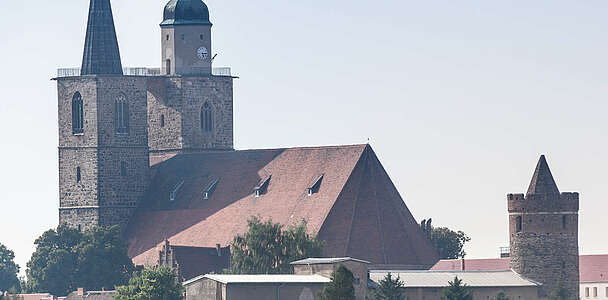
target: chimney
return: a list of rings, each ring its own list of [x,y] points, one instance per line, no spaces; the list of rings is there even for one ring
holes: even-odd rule
[[[221,251],[221,244],[216,244],[216,248],[218,257],[221,257],[222,256]]]
[[[83,288],[78,288],[77,291],[77,295],[80,296],[84,296],[85,292],[85,289]]]

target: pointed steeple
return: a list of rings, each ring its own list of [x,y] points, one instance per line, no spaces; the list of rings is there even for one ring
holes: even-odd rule
[[[526,195],[535,194],[560,194],[557,186],[552,175],[547,162],[544,155],[541,155],[537,165],[529,187]]]
[[[81,75],[123,75],[122,68],[118,44],[115,29],[111,7],[110,0],[90,0],[89,13],[81,71]]]

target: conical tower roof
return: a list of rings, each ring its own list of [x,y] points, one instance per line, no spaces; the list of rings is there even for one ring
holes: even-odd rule
[[[542,155],[538,162],[534,173],[529,187],[526,195],[537,194],[559,194],[559,191],[549,168],[548,164],[544,155]]]
[[[118,44],[115,29],[111,7],[110,0],[90,0],[89,13],[81,71],[81,75],[122,75],[122,68]]]

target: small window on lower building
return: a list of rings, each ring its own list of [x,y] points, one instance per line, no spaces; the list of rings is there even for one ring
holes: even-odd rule
[[[599,288],[595,287],[593,289],[593,297],[597,297],[598,295],[598,289]]]
[[[82,168],[78,167],[76,169],[76,178],[77,182],[81,182],[81,169]]]
[[[121,176],[125,177],[126,175],[127,177],[127,163],[123,161],[122,163],[121,161],[121,169],[120,167]]]
[[[585,290],[585,297],[589,297],[590,295],[590,291],[589,287],[586,287]]]
[[[607,298],[608,296],[608,287],[606,287],[606,294],[605,294]]]
[[[165,126],[165,117],[163,113],[160,118],[161,128]]]

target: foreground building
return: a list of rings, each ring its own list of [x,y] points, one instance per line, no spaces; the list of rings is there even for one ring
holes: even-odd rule
[[[289,226],[306,220],[309,232],[326,241],[325,255],[330,257],[353,256],[378,264],[411,269],[428,269],[438,261],[437,255],[405,204],[371,147],[362,145],[235,151],[233,137],[233,76],[228,68],[213,68],[212,27],[207,6],[201,0],[172,0],[166,5],[161,25],[162,67],[157,69],[141,68],[123,68],[109,0],[91,0],[81,69],[60,69],[56,80],[58,88],[60,222],[82,230],[94,226],[121,225],[129,244],[129,255],[140,265],[168,265],[176,269],[181,279],[189,279],[197,275],[220,270],[228,266],[226,249],[236,234],[246,232],[248,218],[258,216]]]
[[[503,271],[400,271],[372,270],[370,273],[370,278],[373,282],[378,283],[390,272],[393,277],[399,277],[405,284],[404,293],[409,300],[440,299],[444,288],[457,277],[472,290],[473,300],[494,299],[499,292],[503,292],[511,299],[517,299],[534,300],[539,299],[539,292],[540,284],[524,277],[511,270]]]
[[[579,273],[580,283],[579,287],[580,293],[580,299],[604,298],[608,298],[608,253],[601,255],[579,255]],[[510,271],[510,260],[507,256],[506,258],[478,259],[467,259],[441,260],[430,270],[437,271],[454,271],[459,272],[463,271],[474,272],[485,272]]]

